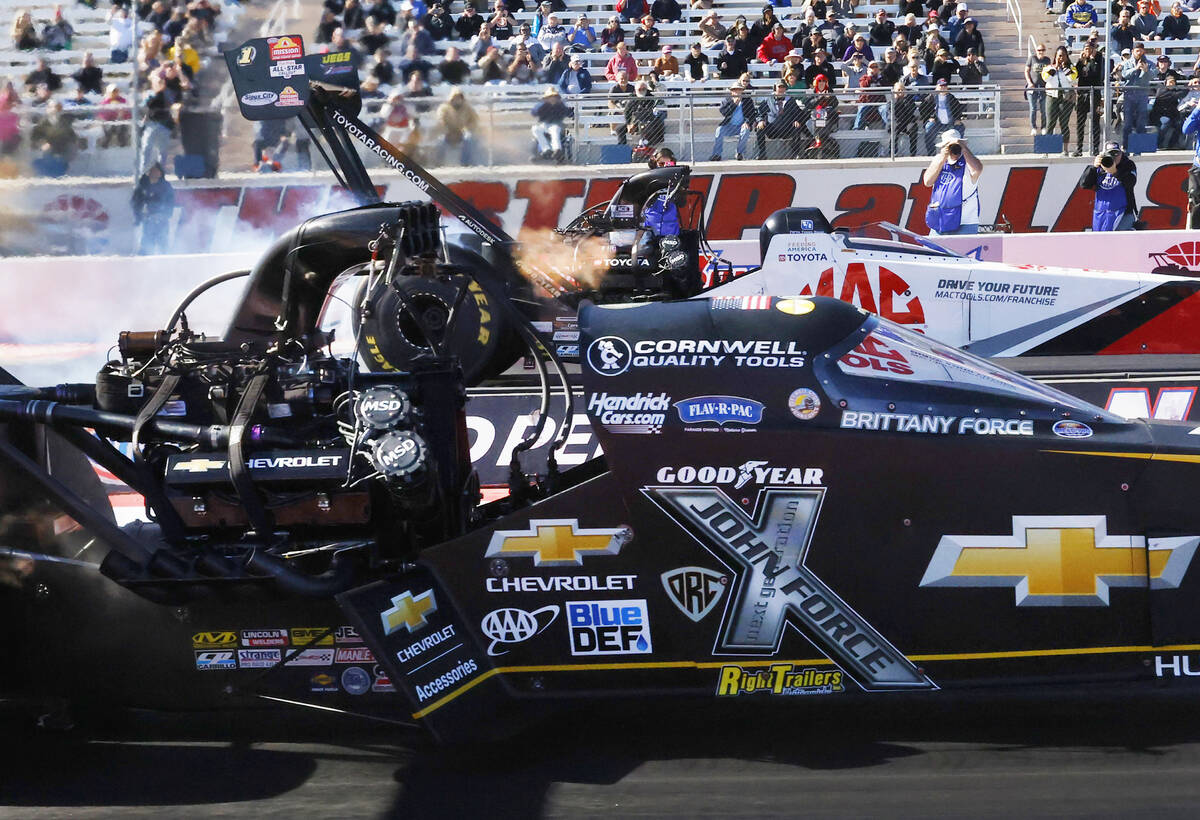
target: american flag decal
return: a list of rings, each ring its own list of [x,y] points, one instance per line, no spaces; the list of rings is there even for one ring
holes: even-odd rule
[[[719,297],[710,299],[710,309],[715,310],[768,310],[771,305],[771,297],[766,295],[754,295],[750,296],[730,297]]]

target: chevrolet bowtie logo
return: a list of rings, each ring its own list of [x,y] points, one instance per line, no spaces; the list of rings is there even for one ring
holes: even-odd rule
[[[431,589],[414,597],[409,590],[391,599],[393,607],[382,612],[381,617],[385,635],[390,635],[405,627],[412,634],[427,625],[426,615],[437,611],[437,605]]]
[[[535,566],[582,566],[584,554],[617,555],[625,541],[622,528],[604,528],[588,529],[580,528],[575,519],[553,519],[549,520],[530,520],[528,530],[518,531],[497,531],[492,535],[485,556],[532,557]]]
[[[1108,606],[1110,586],[1165,588],[1178,588],[1200,542],[1200,536],[1154,538],[1132,535],[1108,535],[1105,516],[1013,516],[1013,535],[998,536],[946,535],[941,538],[920,586],[1014,587],[1017,606]]]
[[[202,472],[224,468],[226,464],[226,460],[198,459],[192,459],[190,460],[177,462],[173,467],[173,471]]]

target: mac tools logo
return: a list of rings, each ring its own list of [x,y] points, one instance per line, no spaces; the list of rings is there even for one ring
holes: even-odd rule
[[[799,489],[771,487],[760,491],[752,514],[748,515],[717,487],[652,486],[642,492],[732,570],[733,579],[713,654],[773,655],[778,652],[785,625],[791,623],[866,690],[928,689],[937,687],[894,646],[804,564],[826,488]]]

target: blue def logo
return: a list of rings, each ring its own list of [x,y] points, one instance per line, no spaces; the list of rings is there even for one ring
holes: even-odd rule
[[[611,600],[607,601],[567,602],[566,607],[572,655],[602,655],[647,654],[652,652],[649,620],[645,600]]]

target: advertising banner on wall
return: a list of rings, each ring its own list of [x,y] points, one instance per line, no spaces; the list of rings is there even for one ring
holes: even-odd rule
[[[853,227],[873,221],[888,221],[925,234],[924,214],[930,191],[919,182],[926,160],[919,158],[880,164],[876,159],[786,164],[704,164],[696,168],[692,186],[707,193],[706,227],[711,240],[754,239],[763,221],[776,209],[794,205],[819,206],[836,227]],[[197,253],[257,248],[310,216],[354,205],[327,174],[232,175],[215,180],[177,181],[170,247],[176,253]],[[130,206],[130,185],[123,179],[0,183],[0,198],[7,203],[8,218],[0,222],[0,253],[131,253],[137,249],[137,231]],[[606,200],[637,166],[602,166],[563,170],[550,179],[542,169],[447,168],[438,175],[482,211],[498,218],[509,233],[560,228],[589,206]],[[987,158],[980,182],[982,222],[1007,223],[1017,233],[1060,233],[1090,228],[1093,193],[1076,186],[1086,162],[1059,157],[1043,158]],[[1187,156],[1176,154],[1139,157],[1137,194],[1143,219],[1155,230],[1183,229],[1185,223]],[[414,184],[394,173],[376,170],[373,176],[388,200],[399,201],[426,198]]]

